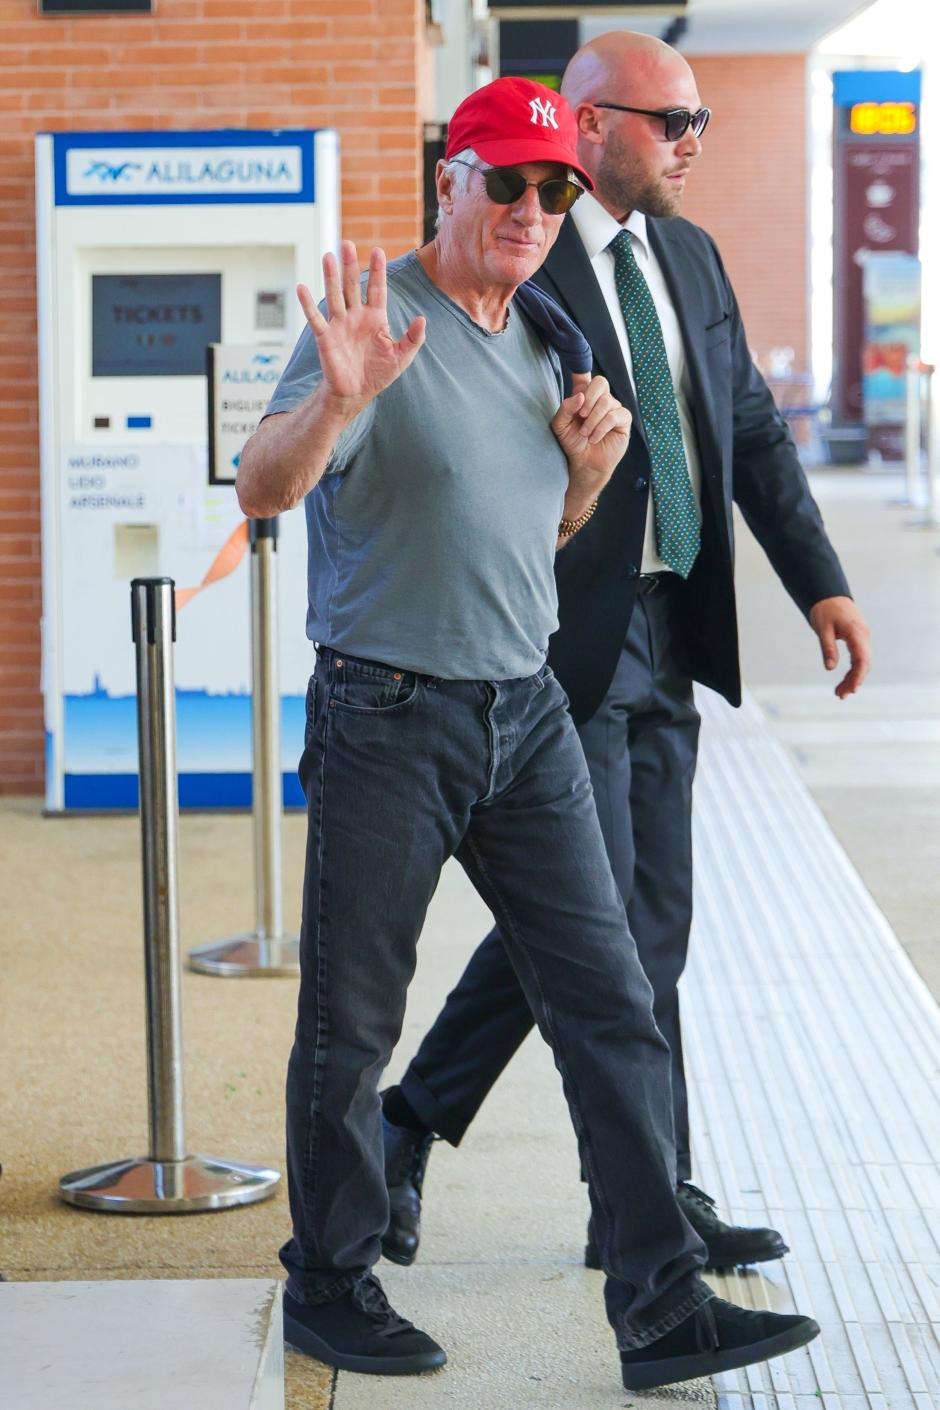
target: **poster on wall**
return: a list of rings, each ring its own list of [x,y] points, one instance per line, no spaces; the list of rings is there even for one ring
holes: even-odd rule
[[[921,265],[917,256],[896,252],[871,252],[866,260],[863,275],[865,314],[865,339],[863,351],[863,406],[865,423],[870,426],[904,426],[906,414],[906,373],[908,357],[920,352]]]
[[[865,340],[865,319],[863,286],[864,272],[872,255],[899,253],[915,257],[918,214],[918,152],[910,146],[893,150],[850,145],[844,153],[844,218],[841,243],[842,276],[837,287],[841,290],[840,316],[842,340],[840,351],[842,414],[858,419],[863,416],[862,351]]]
[[[243,521],[232,487],[208,485],[205,447],[133,443],[90,452],[86,446],[65,446],[60,478],[63,572],[70,589],[62,599],[62,756],[65,806],[70,810],[128,808],[137,806],[136,662],[130,636],[130,579],[168,574],[181,589],[201,583],[219,550]],[[251,797],[251,671],[249,649],[248,557],[246,553],[233,573],[201,591],[179,611],[175,649],[177,755],[180,806],[247,806]],[[304,733],[304,694],[314,655],[303,634],[306,537],[302,512],[281,516],[277,577],[294,590],[281,607],[286,630],[278,660],[282,697],[282,769],[288,806],[304,804],[295,773]]]

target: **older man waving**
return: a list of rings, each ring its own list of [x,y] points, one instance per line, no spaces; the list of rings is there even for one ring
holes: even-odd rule
[[[652,1017],[651,998],[604,849],[583,751],[544,655],[557,618],[552,556],[587,521],[629,438],[629,416],[601,378],[588,378],[576,329],[523,285],[543,261],[588,176],[578,165],[574,116],[557,94],[524,79],[500,79],[466,99],[451,121],[450,159],[437,169],[440,227],[433,243],[389,265],[373,250],[363,296],[355,248],[324,260],[325,305],[299,290],[308,324],[261,426],[244,451],[238,478],[239,501],[249,515],[271,515],[305,500],[310,548],[308,635],[318,644],[300,772],[309,803],[298,1022],[288,1075],[288,1158],[293,1236],[281,1253],[288,1272],[284,1331],[293,1345],[337,1367],[383,1373],[417,1372],[444,1364],[443,1349],[392,1310],[373,1272],[387,1220],[378,1080],[399,1035],[418,936],[444,861],[455,855],[497,918],[529,1003],[561,1073],[589,1184],[608,1313],[620,1350],[624,1385],[637,1389],[738,1366],[800,1346],[819,1331],[811,1319],[748,1313],[713,1298],[700,1278],[704,1247],[677,1206],[668,1049]],[[627,1151],[633,1188],[623,1184]]]

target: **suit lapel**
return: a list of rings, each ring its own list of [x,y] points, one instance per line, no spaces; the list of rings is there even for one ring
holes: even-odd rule
[[[535,280],[560,302],[581,328],[592,349],[596,371],[607,378],[614,396],[631,412],[636,428],[641,423],[634,393],[604,298],[574,222],[568,217],[564,222],[555,245]]]
[[[616,398],[632,412],[635,436],[643,437],[642,423],[633,388],[604,298],[574,222],[569,217],[564,221],[558,239],[535,280],[558,300],[580,326],[593,350],[596,370],[606,377]],[[705,348],[706,311],[696,274],[695,255],[683,238],[682,223],[647,217],[647,228],[651,246],[660,265],[675,308],[689,365],[692,388],[692,412],[703,471],[709,466],[720,467],[721,453]]]

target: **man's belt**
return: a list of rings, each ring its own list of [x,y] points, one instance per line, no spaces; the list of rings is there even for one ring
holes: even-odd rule
[[[640,574],[637,580],[638,592],[647,595],[665,591],[681,581],[679,575],[671,571],[662,571],[654,573]]]

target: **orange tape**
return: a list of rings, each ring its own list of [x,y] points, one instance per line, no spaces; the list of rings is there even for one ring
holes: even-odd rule
[[[231,574],[239,565],[248,547],[248,520],[243,520],[230,535],[216,555],[205,575],[198,586],[180,589],[176,589],[175,596],[176,610],[180,610],[196,595],[211,584]]]

